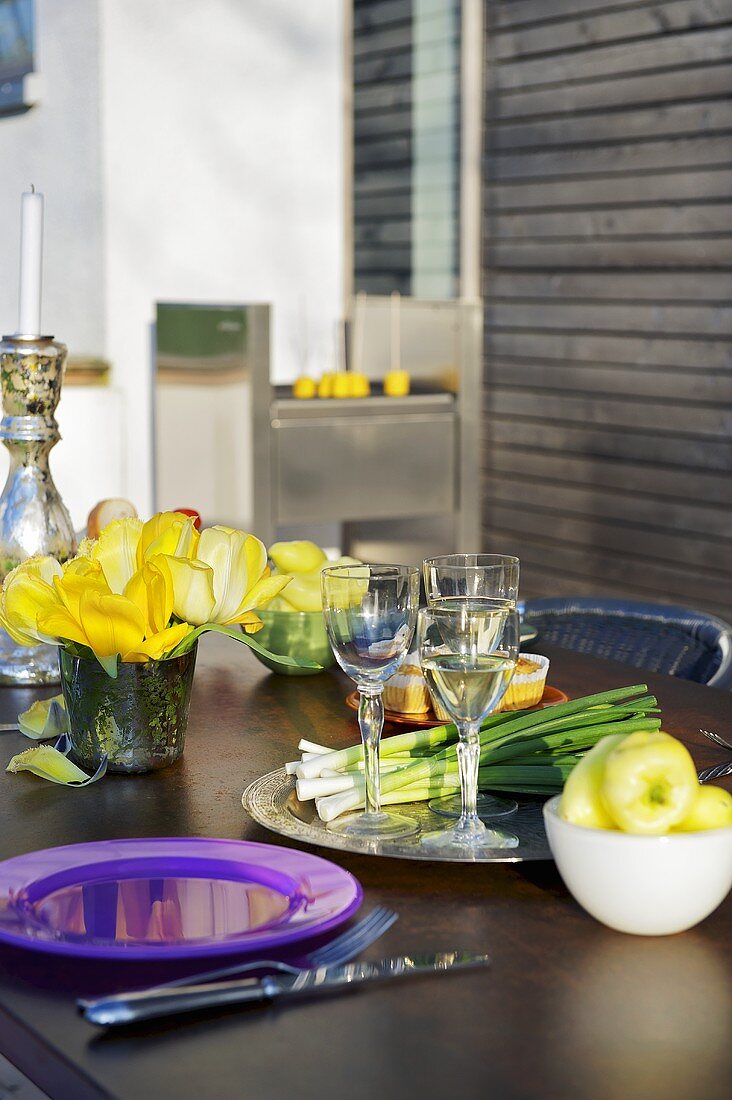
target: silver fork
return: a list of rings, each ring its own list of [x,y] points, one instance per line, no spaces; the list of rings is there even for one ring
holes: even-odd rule
[[[700,783],[702,783],[732,774],[732,761],[726,761],[726,762],[700,770],[697,774]]]
[[[710,740],[723,747],[730,749],[732,749],[732,743],[727,741],[718,734],[717,733],[700,728],[699,732]]]
[[[303,969],[312,969],[324,966],[335,966],[349,961],[386,932],[398,918],[398,914],[384,906],[377,906],[368,914],[325,945],[299,957],[297,965],[274,959],[258,959],[243,963],[237,963],[221,968],[196,973],[152,986],[150,990],[164,989],[191,985],[262,970],[274,971],[296,975]],[[86,999],[78,999],[77,1003],[82,1009],[89,1003]]]

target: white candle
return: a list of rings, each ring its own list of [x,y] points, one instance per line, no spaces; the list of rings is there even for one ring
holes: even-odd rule
[[[33,189],[29,192],[23,192],[21,204],[21,247],[18,334],[32,336],[41,335],[41,287],[43,228],[43,195]]]

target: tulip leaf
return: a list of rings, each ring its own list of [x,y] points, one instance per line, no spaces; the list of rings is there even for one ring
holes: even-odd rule
[[[119,654],[115,654],[107,657],[102,657],[97,654],[94,654],[99,663],[111,679],[116,679],[118,674],[118,666]]]
[[[90,648],[79,643],[71,642],[67,640],[63,644],[63,649],[72,656],[88,660],[92,660],[96,659],[112,679],[116,679],[118,675],[119,654],[115,654],[105,657],[101,657]]]
[[[181,643],[172,651],[169,657],[176,657],[188,652],[203,633],[210,631],[224,634],[246,645],[254,651],[264,655],[274,663],[284,666],[316,669],[321,670],[322,666],[316,662],[305,660],[299,660],[289,656],[273,653],[255,641],[252,636],[234,628],[215,623],[208,623],[198,627],[185,637]]]

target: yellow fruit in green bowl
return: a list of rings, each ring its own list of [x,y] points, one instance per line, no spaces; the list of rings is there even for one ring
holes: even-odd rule
[[[626,738],[624,734],[604,736],[582,758],[571,771],[565,782],[558,812],[561,818],[574,824],[590,827],[612,829],[617,827],[605,808],[601,795],[601,789],[607,756],[616,746]]]
[[[321,667],[316,669],[282,665],[272,661],[264,654],[254,650],[254,656],[269,669],[279,675],[294,676],[310,676],[332,666],[335,660],[327,635],[322,612],[306,612],[274,610],[270,608],[259,609],[257,613],[264,625],[255,637],[271,653],[317,662]]]
[[[301,612],[322,612],[320,581],[320,571],[316,570],[310,573],[292,574],[292,578],[280,598],[283,608]]]
[[[269,557],[279,573],[295,574],[312,572],[326,562],[326,553],[313,542],[309,540],[278,541],[269,548]]]
[[[361,565],[361,561],[347,556],[343,556],[333,561],[327,559],[325,552],[314,543],[308,540],[275,543],[269,550],[269,557],[274,566],[273,573],[288,573],[292,577],[282,594],[273,599],[268,606],[268,610],[296,613],[322,612],[321,573],[323,569],[333,566]]]
[[[732,795],[726,789],[712,785],[699,786],[690,810],[676,827],[676,831],[689,832],[728,827],[732,826]]]
[[[663,835],[678,825],[690,812],[699,787],[696,771],[691,755],[681,742],[660,730],[634,733],[624,738],[606,757],[601,787],[601,799],[609,817],[625,832],[646,835]]]

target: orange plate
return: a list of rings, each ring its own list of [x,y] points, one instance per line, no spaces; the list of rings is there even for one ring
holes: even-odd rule
[[[422,714],[409,714],[385,709],[385,720],[392,723],[425,728],[447,724],[442,720],[437,718],[432,709]],[[532,710],[539,709],[568,701],[569,698],[567,694],[558,689],[547,685],[540,701],[535,707],[527,708]],[[359,704],[359,694],[357,690],[346,696],[346,703],[352,710],[358,710]]]

